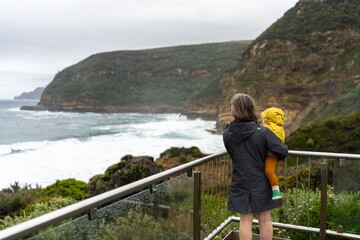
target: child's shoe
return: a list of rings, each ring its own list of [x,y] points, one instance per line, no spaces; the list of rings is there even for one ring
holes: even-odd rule
[[[279,190],[274,190],[272,193],[272,200],[275,200],[283,198],[282,197],[282,196]]]

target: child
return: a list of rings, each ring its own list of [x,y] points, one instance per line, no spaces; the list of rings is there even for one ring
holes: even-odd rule
[[[264,126],[271,130],[283,143],[285,139],[285,134],[284,125],[285,115],[282,110],[278,108],[273,107],[265,110],[261,114],[263,121]],[[275,174],[275,170],[277,163],[278,159],[273,156],[271,152],[269,152],[267,157],[265,161],[265,173],[272,187],[272,199],[274,200],[282,198],[279,187],[277,178]]]

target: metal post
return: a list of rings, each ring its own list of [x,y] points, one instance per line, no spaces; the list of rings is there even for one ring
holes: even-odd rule
[[[193,240],[200,240],[200,222],[201,224],[200,215],[200,208],[201,184],[201,172],[199,171],[195,171],[193,172],[194,178],[194,195],[193,202],[194,200],[193,208],[194,206],[193,213]]]
[[[96,219],[97,217],[97,209],[95,208],[93,208],[89,210],[88,215],[88,219],[91,221]]]
[[[326,162],[324,161],[321,165],[321,200],[320,207],[321,205],[320,214],[320,240],[325,240],[326,238],[326,218],[327,198],[327,188],[328,170],[328,166]]]

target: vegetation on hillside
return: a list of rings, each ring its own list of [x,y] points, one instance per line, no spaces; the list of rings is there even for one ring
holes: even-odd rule
[[[273,66],[278,60],[278,67],[285,65],[287,71],[291,70],[296,72],[300,70],[299,74],[304,74],[307,67],[312,70],[309,81],[320,81],[330,78],[339,78],[347,88],[353,87],[348,85],[351,81],[346,81],[346,76],[353,74],[359,74],[360,70],[359,66],[360,43],[358,38],[360,27],[360,6],[359,1],[336,1],[328,0],[324,2],[314,1],[299,2],[296,6],[285,13],[283,17],[274,23],[254,41],[247,50],[248,52],[257,43],[266,41],[265,49],[281,49],[276,43],[291,45],[288,50],[296,52],[297,57],[285,54],[278,55],[283,59],[276,59],[274,54],[271,55],[265,64]],[[305,66],[293,66],[297,60]],[[312,66],[306,66],[306,60],[312,62]]]
[[[289,147],[289,149],[296,150],[301,150],[329,152],[354,153],[360,153],[360,128],[359,124],[360,118],[360,112],[355,112],[348,115],[334,117],[323,121],[317,121],[303,126],[286,139],[286,143]]]
[[[154,111],[181,111],[187,104],[196,102],[201,98],[203,103],[209,106],[215,106],[219,90],[214,82],[218,75],[227,69],[235,66],[242,52],[248,45],[250,41],[233,41],[235,42],[215,43],[172,47],[133,51],[120,51],[96,54],[58,73],[53,80],[47,87],[43,94],[51,99],[42,98],[41,104],[48,105],[60,105],[64,102],[77,105],[104,106],[119,106],[136,111],[150,108]]]
[[[261,35],[255,40],[274,40],[281,39],[293,41],[307,45],[309,43],[304,42],[309,34],[315,32],[323,32],[339,30],[352,29],[350,28],[360,29],[360,19],[359,17],[360,5],[358,1],[343,1],[345,0],[335,1],[327,0],[326,2],[314,1],[306,1],[300,2],[293,8],[286,12],[282,18],[277,21]]]
[[[343,95],[336,99],[336,100],[325,107],[320,115],[318,114],[314,114],[312,111],[304,120],[305,123],[308,122],[315,120],[324,124],[325,120],[329,119],[330,118],[334,118],[337,116],[344,116],[353,113],[355,114],[360,112],[360,85],[358,85],[349,90],[349,92]],[[345,133],[350,133],[347,131],[345,131]]]

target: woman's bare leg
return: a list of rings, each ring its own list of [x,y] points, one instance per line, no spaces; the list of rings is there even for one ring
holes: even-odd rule
[[[260,230],[260,240],[271,240],[273,236],[273,227],[271,219],[271,210],[267,210],[269,211],[266,211],[258,213],[258,217]]]
[[[240,218],[239,235],[241,240],[251,240],[252,238],[252,227],[253,215],[252,213],[248,213],[244,214],[240,213]]]

